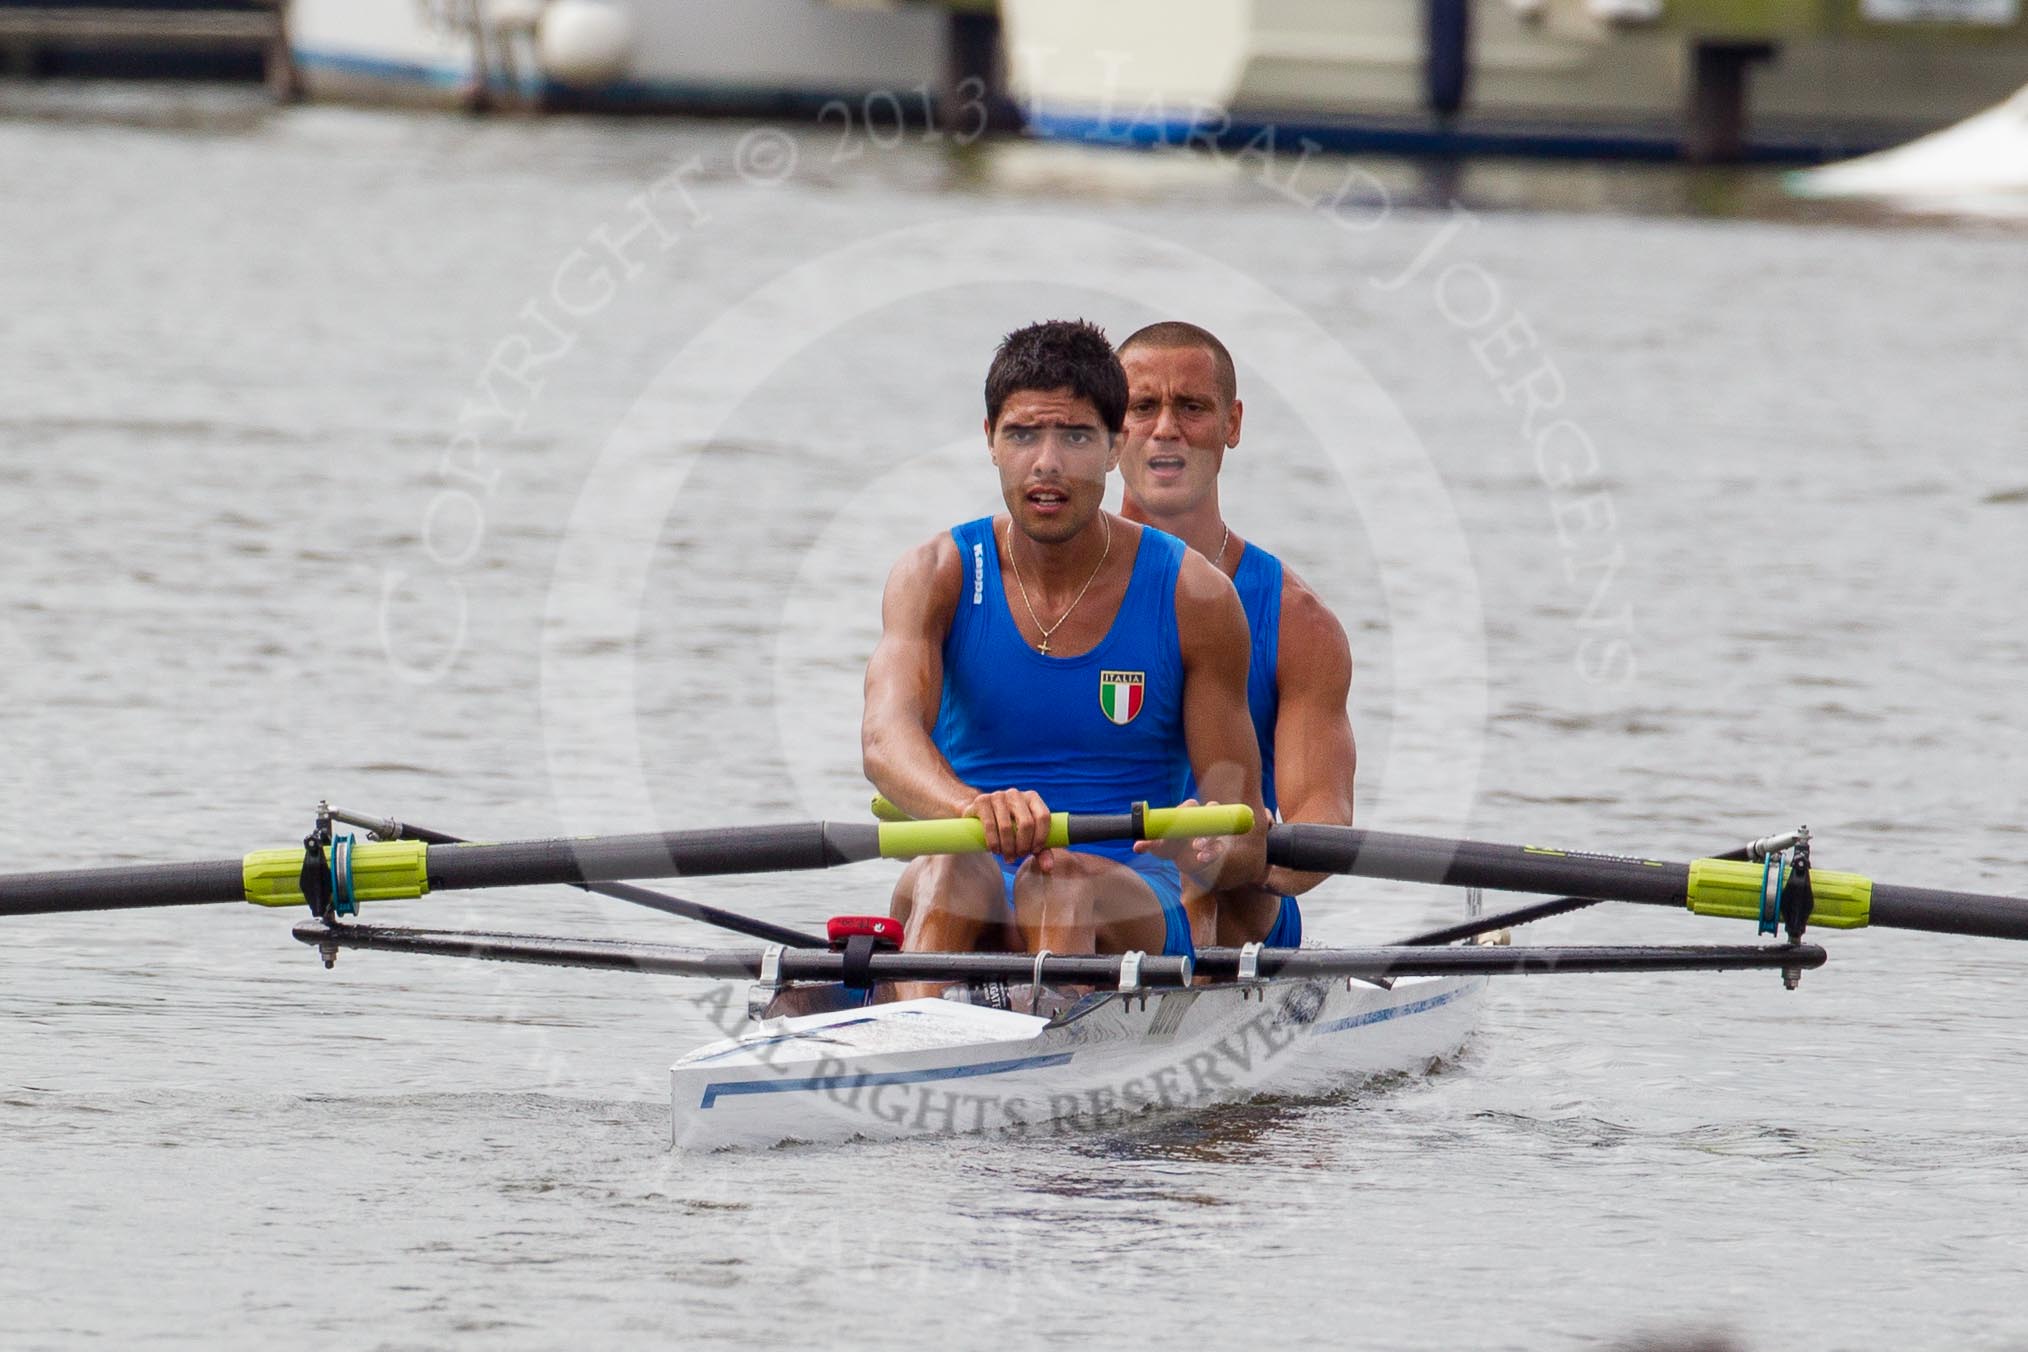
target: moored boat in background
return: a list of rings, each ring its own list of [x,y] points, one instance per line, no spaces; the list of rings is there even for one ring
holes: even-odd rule
[[[860,100],[878,91],[904,101],[906,115],[921,118],[921,102],[933,102],[944,76],[952,21],[934,7],[848,8],[812,0],[417,0],[290,0],[289,44],[304,90],[312,98],[459,106],[485,102],[625,111],[681,111],[816,115],[830,99]]]
[[[1009,88],[1037,135],[1090,142],[1248,145],[1266,136],[1288,153],[1307,140],[1323,148],[1419,152],[1814,160],[1881,147],[1944,125],[2004,97],[2028,71],[2028,31],[2016,0],[1863,0],[1855,6],[1745,6],[1684,0],[1409,0],[1202,0],[1183,11],[1163,0],[1001,0]]]
[[[1809,199],[1870,201],[1907,210],[2028,218],[2028,85],[2004,102],[1946,129],[1894,148],[1852,160],[1791,173],[1785,182],[1792,194]]]

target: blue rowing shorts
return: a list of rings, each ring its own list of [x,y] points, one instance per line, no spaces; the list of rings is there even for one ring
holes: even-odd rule
[[[1114,848],[1071,846],[1072,851],[1097,855],[1128,867],[1153,891],[1163,913],[1165,933],[1162,955],[1196,957],[1188,914],[1183,906],[1181,876],[1174,862],[1155,855]],[[1002,871],[1005,899],[1011,916],[1014,904],[1015,877],[1022,861],[995,857]],[[1283,912],[1284,919],[1293,908],[1293,900],[1287,900]],[[1300,936],[1300,920],[1296,932]]]
[[[1296,897],[1283,895],[1275,923],[1263,941],[1265,948],[1296,948],[1302,945],[1302,917]]]

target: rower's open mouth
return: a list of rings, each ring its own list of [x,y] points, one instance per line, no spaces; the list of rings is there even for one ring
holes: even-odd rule
[[[1067,491],[1050,488],[1039,488],[1030,491],[1026,496],[1027,501],[1040,512],[1052,513],[1060,510],[1069,504],[1070,497]]]
[[[1158,477],[1168,478],[1179,477],[1183,472],[1186,466],[1185,458],[1180,455],[1165,455],[1149,456],[1146,462],[1148,470]]]

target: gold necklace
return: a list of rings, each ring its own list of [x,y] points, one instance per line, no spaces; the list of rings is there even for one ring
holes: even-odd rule
[[[1230,540],[1230,528],[1227,524],[1222,535],[1220,548],[1212,560],[1214,568],[1220,568],[1224,556]]]
[[[1110,546],[1110,519],[1102,513],[1101,517],[1104,534],[1104,545],[1100,559],[1081,590],[1054,624],[1045,627],[1040,620],[1025,587],[1012,544],[1013,524],[1011,520],[1007,540],[1007,554],[1016,579],[1018,588],[1032,621],[1041,633],[1042,639],[1036,650],[1042,655],[1050,654],[1050,639],[1085,597],[1109,556]]]

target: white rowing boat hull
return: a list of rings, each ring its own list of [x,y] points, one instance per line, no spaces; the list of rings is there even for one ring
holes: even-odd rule
[[[1054,1020],[938,999],[917,1000],[756,1023],[746,1033],[693,1051],[672,1066],[673,1145],[692,1150],[967,1132],[1028,1133],[1089,1127],[1145,1112],[1189,1108],[1261,1095],[1310,1095],[1339,1089],[1370,1076],[1419,1071],[1459,1050],[1475,1024],[1486,978],[1402,978],[1389,989],[1356,980],[1293,980],[1091,996]]]

